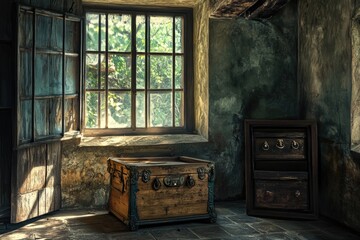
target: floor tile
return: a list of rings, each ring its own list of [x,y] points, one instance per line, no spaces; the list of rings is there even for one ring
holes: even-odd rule
[[[74,240],[118,240],[170,240],[183,239],[195,240],[199,239],[206,240],[297,240],[360,240],[360,235],[346,228],[325,219],[313,221],[284,220],[280,219],[262,218],[245,215],[246,210],[244,201],[240,202],[225,202],[216,204],[218,212],[218,219],[216,223],[211,224],[206,221],[201,220],[140,226],[137,231],[130,231],[127,226],[118,219],[103,209],[80,210],[74,209],[62,210],[18,224],[4,224],[0,226],[0,240],[33,239]]]
[[[249,225],[258,231],[264,233],[284,232],[286,231],[284,229],[277,226],[268,222],[256,222],[258,223],[253,223]]]
[[[199,239],[199,237],[192,233],[192,232],[185,228],[174,228],[176,229],[159,230],[151,231],[151,234],[158,240],[164,240],[175,239],[173,240],[180,239]]]
[[[260,234],[260,232],[255,230],[255,229],[246,224],[233,224],[231,225],[223,226],[222,229],[229,233],[233,236],[254,235],[256,235]]]
[[[191,228],[190,231],[191,231],[200,238],[212,239],[213,238],[223,238],[230,237],[231,235],[227,233],[219,226],[207,226],[205,227],[201,227]]]

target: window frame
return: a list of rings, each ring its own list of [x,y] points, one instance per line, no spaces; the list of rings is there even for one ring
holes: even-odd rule
[[[153,15],[158,16],[184,16],[184,37],[183,42],[184,50],[183,54],[184,58],[184,84],[183,88],[184,118],[184,127],[156,127],[134,128],[133,126],[129,128],[86,128],[85,121],[85,107],[86,101],[85,97],[86,87],[85,61],[87,52],[86,47],[86,20],[83,21],[83,44],[82,91],[82,97],[81,130],[84,136],[105,136],[128,135],[140,135],[163,134],[175,134],[194,133],[194,83],[193,36],[193,8],[177,8],[167,7],[163,8],[157,7],[139,7],[117,6],[108,5],[106,6],[94,4],[88,4],[84,6],[84,19],[86,19],[86,13],[111,14],[115,14],[119,13],[126,14],[133,14],[149,16]],[[136,93],[136,88],[131,88],[131,96]],[[131,54],[133,56],[137,54],[132,48]],[[145,50],[144,56],[148,56],[149,52]],[[134,115],[134,108],[132,105],[131,111]],[[106,55],[108,55],[108,49],[105,49]],[[132,74],[136,73],[136,71],[132,71]],[[105,91],[109,91],[109,89],[105,89]],[[144,88],[144,92],[148,91]]]
[[[17,123],[15,140],[17,148],[23,148],[34,145],[61,140],[65,134],[72,133],[78,133],[80,129],[80,120],[79,111],[81,91],[80,83],[82,79],[81,63],[82,51],[81,33],[82,33],[82,18],[70,13],[63,13],[53,10],[47,10],[32,6],[20,4],[16,4],[16,11],[17,15],[16,22],[15,41],[16,61],[16,118]],[[61,37],[56,37],[56,44],[54,45],[51,35],[39,35],[39,22],[51,23],[47,30],[51,31],[54,35],[61,34]],[[57,85],[56,92],[38,92],[39,79],[42,79],[45,86]],[[56,69],[50,64],[39,64],[39,58],[46,58],[46,62],[51,62],[55,59],[54,55],[58,58],[57,63],[61,62],[60,68]],[[26,17],[27,14],[30,19],[26,23],[30,25],[28,37],[20,30],[27,27],[22,25],[21,17]],[[39,77],[44,72],[37,69],[45,66],[48,68],[46,72],[49,76],[44,78]],[[71,91],[67,92],[67,84],[73,85]],[[57,27],[61,26],[60,30],[55,28],[53,22],[58,21]],[[58,78],[51,78],[50,74],[57,74]],[[56,107],[50,105],[56,101],[59,103]],[[37,124],[38,119],[41,119],[43,124]],[[67,61],[76,59],[72,64]],[[26,88],[27,94],[20,88]],[[43,107],[41,104],[35,105],[40,102],[44,102]],[[28,115],[24,114],[23,111],[28,111]],[[27,100],[28,106],[23,105]],[[38,134],[42,130],[45,134]],[[50,131],[55,128],[59,131]],[[40,36],[45,39],[39,39]],[[75,33],[77,29],[79,33]]]

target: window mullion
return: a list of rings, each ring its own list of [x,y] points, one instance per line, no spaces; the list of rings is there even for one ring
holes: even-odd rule
[[[98,39],[98,76],[98,90],[101,88],[101,53],[100,55],[101,48],[101,19],[102,15],[99,14],[98,17],[99,18],[98,23],[98,32],[99,30]],[[98,97],[98,104],[97,108],[98,116],[98,128],[102,127],[101,126],[101,97],[100,92],[101,91],[97,91]]]
[[[66,70],[65,66],[66,62],[65,56],[66,50],[65,52],[66,44],[65,46],[66,34],[66,16],[67,15],[63,14],[63,29],[62,48],[63,46],[62,53],[62,105],[61,110],[62,114],[62,118],[61,122],[62,126],[62,136],[64,136],[65,128],[65,88],[65,70]]]
[[[32,112],[32,116],[31,129],[32,127],[31,134],[31,142],[34,142],[35,140],[35,81],[35,70],[36,50],[36,37],[37,23],[36,19],[37,17],[37,13],[36,9],[34,9],[33,16],[33,31],[32,36],[33,40],[32,47],[32,77],[31,75],[32,81],[32,104],[31,108]]]
[[[145,74],[145,121],[145,127],[148,128],[149,124],[150,117],[149,98],[148,90],[149,86],[150,76],[150,61],[149,57],[150,47],[150,27],[149,20],[150,22],[150,17],[147,13],[146,15],[145,22],[145,69],[146,69]]]
[[[172,27],[173,31],[172,32],[173,36],[172,37],[173,42],[172,61],[172,126],[175,127],[175,48],[176,50],[175,41],[175,16],[173,16],[173,20]]]
[[[131,125],[133,130],[136,130],[136,93],[137,95],[136,88],[136,69],[137,71],[136,62],[137,55],[136,42],[136,15],[132,13],[131,28]]]
[[[105,95],[105,128],[108,128],[108,54],[108,32],[108,14],[106,14],[105,38],[106,39],[105,44],[106,45],[105,48],[105,90],[106,88]],[[100,116],[98,117],[101,117],[101,113]],[[101,69],[101,66],[100,67]]]

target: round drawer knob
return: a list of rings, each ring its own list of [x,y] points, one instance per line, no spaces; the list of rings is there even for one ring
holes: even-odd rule
[[[285,147],[284,140],[282,139],[277,139],[276,147],[279,149],[283,149]]]
[[[301,196],[301,193],[298,189],[295,193],[295,197],[298,198]]]
[[[294,140],[293,139],[291,146],[292,148],[296,150],[297,149],[299,149],[299,145],[300,146],[298,142]]]
[[[266,151],[269,150],[269,145],[267,141],[265,141],[262,146],[262,149]]]

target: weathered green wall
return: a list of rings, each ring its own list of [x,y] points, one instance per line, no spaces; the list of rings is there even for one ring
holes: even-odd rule
[[[151,145],[151,137],[149,141],[150,146],[96,147],[77,146],[71,142],[64,142],[64,156],[62,170],[62,194],[64,207],[82,207],[105,206],[108,197],[109,176],[107,172],[106,159],[110,156],[144,156],[185,155],[215,161],[216,170],[215,196],[217,200],[244,198],[244,170],[243,119],[248,118],[296,118],[298,112],[296,71],[297,67],[297,6],[295,0],[272,19],[261,21],[233,20],[210,20],[210,49],[209,106],[209,143]]]
[[[237,20],[224,20],[210,19],[210,80],[209,87],[210,97],[209,136],[214,145],[213,150],[217,153],[216,160],[220,167],[217,176],[224,181],[223,191],[231,192],[238,188],[237,183],[244,184],[244,141],[243,120],[249,118],[267,119],[290,118],[298,118],[297,81],[297,7],[296,1],[292,1],[280,12],[270,20],[251,21],[241,18]]]
[[[300,0],[299,5],[299,76],[301,116],[305,118],[315,118],[318,122],[319,143],[320,189],[320,214],[359,230],[360,222],[360,160],[352,158],[350,151],[351,140],[350,136],[351,94],[351,68],[352,64],[351,23],[353,12],[353,0]]]

